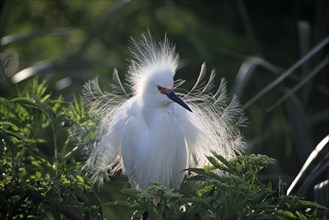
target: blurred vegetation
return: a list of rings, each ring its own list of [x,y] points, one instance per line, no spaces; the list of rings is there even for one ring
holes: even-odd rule
[[[250,152],[264,154],[276,159],[276,163],[269,166],[259,174],[259,179],[266,183],[271,180],[275,190],[279,177],[289,186],[304,164],[304,170],[300,174],[291,192],[329,207],[329,186],[328,182],[329,153],[328,140],[322,147],[318,145],[329,133],[329,81],[328,76],[329,2],[325,0],[277,1],[246,0],[222,1],[153,1],[149,0],[125,1],[76,1],[9,0],[1,1],[0,28],[0,48],[1,144],[1,173],[5,173],[1,180],[14,185],[1,185],[2,194],[11,188],[17,190],[3,209],[12,214],[17,202],[35,204],[32,211],[37,215],[41,215],[38,204],[46,204],[45,208],[55,217],[61,215],[68,217],[65,211],[78,201],[87,203],[72,212],[95,218],[97,204],[126,199],[119,190],[128,183],[121,177],[116,178],[99,190],[100,201],[95,197],[88,181],[81,173],[83,157],[72,141],[65,142],[70,133],[61,124],[74,118],[64,118],[70,113],[74,116],[83,115],[82,108],[78,111],[79,101],[73,101],[75,97],[79,97],[84,83],[98,75],[103,88],[108,90],[107,83],[111,80],[113,68],[117,68],[123,78],[125,74],[128,55],[127,44],[131,36],[137,38],[148,26],[155,38],[161,38],[166,34],[175,45],[182,60],[175,78],[185,78],[187,88],[195,82],[202,62],[206,60],[208,67],[216,68],[218,84],[221,77],[227,78],[229,88],[239,97],[249,119],[249,127],[244,131]],[[116,206],[103,208],[103,215],[109,219],[119,219],[124,214],[132,216]],[[75,103],[76,114],[68,110],[67,102]],[[44,92],[44,85],[35,82],[36,77],[40,83],[46,79],[49,93]],[[76,197],[69,197],[71,189],[76,189]],[[71,123],[88,123],[80,120]],[[64,209],[59,211],[58,204]]]
[[[16,98],[8,99],[0,98],[1,107],[0,114],[0,147],[1,151],[0,160],[1,177],[0,178],[0,207],[1,211],[0,215],[0,219],[43,219],[51,217],[54,219],[61,219],[62,216],[68,219],[100,219],[101,215],[100,202],[93,190],[89,180],[82,174],[81,169],[83,164],[70,157],[65,157],[63,153],[67,151],[68,142],[62,142],[59,140],[66,136],[63,129],[64,117],[62,110],[63,101],[61,97],[57,99],[51,99],[51,95],[46,92],[45,83],[38,84],[35,80],[28,87],[18,94]],[[42,150],[48,147],[50,141],[53,145],[51,157]],[[45,130],[51,132],[51,137],[46,137]]]

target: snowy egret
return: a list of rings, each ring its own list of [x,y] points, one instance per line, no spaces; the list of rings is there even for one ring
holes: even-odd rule
[[[130,49],[133,56],[128,69],[128,76],[125,84],[122,83],[115,69],[113,74],[115,82],[111,93],[102,92],[96,80],[91,81],[85,85],[84,96],[90,108],[90,112],[102,119],[97,132],[97,140],[90,149],[90,154],[86,164],[94,180],[103,181],[104,176],[111,175],[120,170],[127,175],[129,181],[133,187],[145,189],[153,180],[171,188],[179,188],[185,175],[185,169],[189,167],[202,167],[208,163],[207,157],[213,152],[220,154],[226,158],[230,158],[241,152],[245,144],[238,128],[244,121],[243,113],[236,99],[229,100],[226,93],[225,79],[221,81],[220,86],[212,94],[215,72],[212,70],[209,80],[205,81],[206,69],[205,64],[202,64],[200,74],[193,88],[188,92],[175,94],[174,90],[184,83],[183,79],[174,81],[174,79],[179,59],[174,47],[165,36],[163,41],[153,41],[150,32],[143,34],[139,41],[133,40]],[[127,93],[126,86],[132,91]]]

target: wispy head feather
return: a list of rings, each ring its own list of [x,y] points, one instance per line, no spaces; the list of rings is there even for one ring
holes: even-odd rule
[[[154,41],[149,31],[142,34],[141,38],[138,42],[131,37],[131,45],[129,48],[133,56],[128,69],[128,81],[132,86],[133,95],[138,94],[144,88],[145,80],[151,74],[155,74],[159,73],[163,70],[168,70],[172,73],[174,77],[178,63],[179,57],[175,50],[175,46],[170,43],[166,36],[165,36],[163,41]]]

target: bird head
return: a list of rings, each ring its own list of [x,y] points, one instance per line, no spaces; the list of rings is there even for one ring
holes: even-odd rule
[[[174,102],[178,104],[189,111],[192,112],[192,111],[188,105],[181,99],[176,95],[173,89],[174,85],[174,81],[173,79],[174,73],[173,73],[168,69],[163,69],[161,70],[157,69],[159,70],[150,71],[144,86],[143,92],[143,96],[149,97],[153,97],[149,101],[153,102],[154,105],[162,106],[164,105],[168,105]]]
[[[168,98],[173,101],[180,105],[189,111],[192,112],[192,111],[189,106],[174,93],[173,89],[169,89],[165,87],[162,87],[158,85],[157,87],[160,93],[167,96],[167,98]]]
[[[189,111],[192,112],[188,105],[177,96],[173,91],[174,83],[174,77],[178,63],[178,56],[175,52],[175,47],[170,44],[166,37],[163,42],[154,42],[149,32],[148,34],[143,34],[140,42],[132,40],[132,47],[130,48],[134,58],[131,62],[129,69],[129,80],[132,86],[134,95],[142,97],[146,100],[148,105],[157,106],[161,107],[162,106],[168,105],[174,102],[180,105]]]

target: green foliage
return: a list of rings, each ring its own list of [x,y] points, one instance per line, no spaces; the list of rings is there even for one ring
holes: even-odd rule
[[[101,215],[98,198],[96,197],[87,180],[81,173],[82,164],[76,161],[72,158],[64,158],[63,154],[69,142],[61,143],[59,140],[64,137],[64,128],[62,124],[64,120],[63,113],[64,103],[61,97],[55,100],[51,99],[51,95],[46,92],[45,82],[39,84],[35,81],[22,92],[19,92],[18,97],[10,99],[0,98],[1,107],[0,112],[0,169],[1,173],[0,178],[0,219],[10,219],[25,218],[42,219],[46,218],[61,219],[65,217],[67,219],[100,219]],[[46,139],[45,135],[45,131],[50,130],[52,137]]]
[[[128,195],[130,198],[134,200],[133,202],[125,201],[121,201],[109,202],[102,205],[105,206],[122,206],[127,207],[133,210],[138,210],[133,213],[132,219],[140,219],[146,209],[153,216],[160,218],[164,217],[167,219],[177,218],[181,212],[180,207],[183,201],[182,198],[184,196],[179,193],[156,182],[152,182],[146,190],[138,190],[131,188],[123,188],[122,191],[123,193]]]
[[[269,164],[273,163],[274,160],[264,155],[244,155],[229,161],[219,155],[215,155],[208,158],[211,164],[203,169],[192,168],[188,170],[194,174],[183,184],[188,184],[192,182],[197,183],[198,189],[187,192],[170,189],[163,186],[158,183],[153,183],[145,190],[128,189],[124,188],[122,192],[130,196],[133,201],[118,201],[104,204],[104,205],[119,206],[127,207],[133,210],[137,210],[131,219],[140,219],[141,215],[146,211],[150,214],[151,218],[162,219],[318,219],[318,211],[322,210],[329,214],[329,209],[317,204],[295,196],[289,196],[283,195],[281,182],[277,191],[273,188],[271,184],[264,185],[258,178],[259,172]]]

